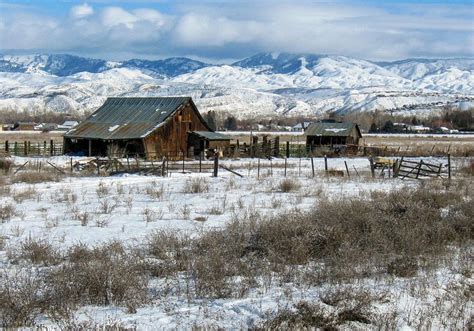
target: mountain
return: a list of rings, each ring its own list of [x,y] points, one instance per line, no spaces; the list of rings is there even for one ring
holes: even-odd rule
[[[149,71],[153,76],[161,78],[174,77],[183,74],[195,71],[202,68],[206,67],[211,65],[198,61],[189,59],[187,58],[177,57],[175,58],[170,58],[162,60],[158,60],[154,61],[146,60],[134,59],[123,62],[120,66],[123,67],[136,69]]]
[[[10,56],[6,55],[0,56],[0,72],[42,72],[62,77],[72,75],[81,72],[99,73],[114,68],[126,68],[143,70],[159,78],[173,77],[182,74],[194,71],[210,65],[202,62],[186,58],[179,57],[153,61],[151,60],[132,59],[124,62],[115,62],[88,58],[64,54],[55,54],[51,55],[43,54],[42,55],[24,56]]]
[[[137,96],[190,95],[204,112],[210,110],[225,113],[231,113],[240,118],[257,117],[271,117],[277,115],[300,116],[322,115],[327,112],[347,113],[380,110],[428,116],[448,105],[461,106],[465,109],[474,105],[474,59],[411,59],[389,62],[375,62],[338,55],[325,55],[278,53],[260,53],[229,65],[214,65],[186,58],[172,58],[160,60],[147,60],[135,59],[119,62],[108,61],[61,54],[57,55],[0,56],[0,110],[50,110],[66,112],[92,110],[96,108],[109,96]]]

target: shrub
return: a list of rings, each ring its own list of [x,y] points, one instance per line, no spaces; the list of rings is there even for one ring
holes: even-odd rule
[[[279,191],[286,193],[294,191],[296,191],[300,188],[300,184],[296,181],[294,179],[286,178],[282,180],[281,180],[278,187]]]
[[[209,190],[209,185],[207,180],[201,177],[195,177],[197,178],[192,178],[187,180],[185,184],[184,191],[184,193],[201,193],[208,192]]]
[[[51,243],[43,239],[37,239],[29,238],[24,241],[17,247],[11,248],[8,253],[10,259],[17,260],[27,260],[34,264],[49,265],[54,265],[60,263],[61,257],[58,249],[54,247]]]
[[[15,207],[11,204],[4,204],[0,205],[0,223],[3,223],[9,221],[16,213]]]
[[[32,171],[21,171],[14,175],[11,179],[11,183],[29,183],[31,184],[47,182],[57,182],[61,180],[63,176],[56,172],[48,172],[44,171],[40,172]]]
[[[139,305],[146,301],[148,278],[143,260],[140,256],[127,252],[120,243],[113,242],[91,249],[80,245],[72,248],[69,253],[69,260],[58,268],[51,271],[48,280],[52,295],[52,307],[59,311],[79,305],[125,305],[133,313]],[[64,297],[69,299],[64,303]]]
[[[48,306],[41,293],[44,289],[41,276],[29,270],[24,272],[18,272],[11,274],[4,273],[0,275],[0,327],[9,329],[28,326],[32,326],[36,317]]]
[[[399,257],[390,262],[387,267],[387,272],[388,274],[400,277],[412,277],[416,275],[418,270],[418,265],[416,261],[413,257]]]
[[[0,171],[1,169],[4,173],[8,173],[13,166],[13,162],[11,159],[3,157],[0,157]]]

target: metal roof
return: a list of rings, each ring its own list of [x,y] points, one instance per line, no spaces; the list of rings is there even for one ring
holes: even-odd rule
[[[192,133],[208,140],[231,140],[232,138],[228,136],[224,135],[220,133],[207,131],[193,131]]]
[[[145,137],[158,127],[168,118],[182,106],[189,102],[194,108],[195,106],[190,97],[111,97],[106,100],[104,104],[84,121],[66,133],[65,137],[69,138],[108,139],[135,139]]]
[[[316,122],[318,123],[313,123],[306,129],[304,134],[307,136],[349,136],[355,127],[360,137],[361,137],[361,133],[357,125],[358,124],[345,122],[346,123],[340,123]]]

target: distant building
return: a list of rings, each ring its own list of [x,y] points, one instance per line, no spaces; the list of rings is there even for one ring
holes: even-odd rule
[[[312,122],[300,122],[292,127],[291,131],[297,132],[301,132],[305,131]]]
[[[408,125],[407,128],[408,131],[418,133],[426,133],[431,131],[433,130],[429,127],[428,127],[421,125]]]
[[[56,130],[63,130],[67,131],[75,127],[80,123],[76,121],[66,121],[62,124],[57,126]]]
[[[184,155],[193,156],[203,152],[205,148],[223,149],[229,144],[230,138],[212,131],[200,114],[192,99],[188,97],[137,97],[131,98],[115,97],[106,99],[104,104],[85,120],[64,134],[64,152],[94,156],[106,155],[110,156],[137,155],[149,158],[160,158],[164,156],[171,158],[179,158]]]
[[[17,122],[13,125],[12,130],[19,131],[34,131],[36,126],[37,126],[37,123],[33,122]]]
[[[361,132],[357,124],[353,123],[325,122],[316,122],[318,123],[313,123],[307,127],[304,134],[306,137],[306,143],[309,148],[313,149],[321,146],[325,146],[333,148],[346,147],[349,145],[358,145],[360,137],[362,137]]]
[[[34,129],[38,131],[52,131],[56,129],[57,128],[57,124],[51,123],[41,123],[37,125],[36,125]]]

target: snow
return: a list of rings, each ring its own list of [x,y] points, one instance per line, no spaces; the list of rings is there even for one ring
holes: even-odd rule
[[[216,179],[209,173],[184,174],[177,171],[163,177],[135,175],[126,175],[106,177],[68,177],[60,182],[29,184],[13,184],[11,196],[0,196],[0,204],[14,203],[18,215],[8,222],[0,224],[0,236],[5,237],[7,247],[13,247],[27,238],[47,238],[60,247],[67,247],[80,243],[91,246],[117,239],[129,245],[140,245],[153,231],[162,229],[199,235],[203,230],[222,227],[234,217],[250,209],[265,215],[274,215],[286,210],[311,210],[318,199],[369,195],[376,191],[386,191],[415,186],[418,182],[393,179],[377,179],[359,178],[354,175],[350,178],[328,178],[323,175],[324,158],[314,158],[316,177],[311,177],[311,163],[309,159],[289,159],[287,176],[301,183],[300,192],[278,193],[277,185],[283,177],[282,161],[274,160],[270,171],[270,161],[260,160],[261,169],[259,179],[256,171],[257,159],[221,160],[223,164],[243,174],[243,179],[225,171],[221,171]],[[255,288],[241,298],[217,299],[189,299],[184,291],[169,291],[170,287],[185,283],[185,279],[155,279],[153,285],[155,290],[164,296],[141,307],[133,315],[124,308],[111,306],[103,307],[88,306],[80,308],[75,314],[75,319],[108,323],[112,321],[119,321],[126,326],[141,329],[170,328],[187,329],[194,327],[236,329],[247,328],[265,319],[268,313],[273,313],[303,300],[316,302],[325,286],[302,286],[293,283],[278,282]],[[356,286],[362,288],[369,288],[372,292],[387,291],[389,300],[377,304],[377,309],[382,312],[395,310],[399,314],[401,323],[397,328],[407,328],[414,323],[407,312],[416,310],[429,309],[428,303],[443,294],[446,288],[457,274],[451,270],[442,270],[430,278],[432,289],[424,300],[414,297],[411,285],[401,278],[361,279]],[[369,162],[366,157],[328,159],[330,169],[345,170],[345,161],[351,170],[355,167],[361,173],[369,173]],[[208,183],[210,191],[197,194],[183,192],[185,185],[192,178],[200,178]],[[82,225],[72,217],[76,211],[91,213],[89,224]],[[71,157],[61,156],[47,159],[55,165],[67,167]],[[161,216],[153,222],[146,222],[143,212],[146,208]],[[24,200],[14,200],[14,194],[34,189],[34,195]],[[146,192],[150,189],[162,188],[162,198],[156,198]],[[115,206],[109,214],[101,211],[104,202]],[[14,157],[15,164],[22,164],[30,158]],[[221,210],[221,216],[210,212],[211,208]],[[42,325],[50,326],[52,322],[48,320],[41,320]],[[0,262],[5,259],[5,252],[0,252]],[[99,187],[106,190],[106,194],[100,196]],[[278,207],[271,202],[277,200],[281,202]],[[75,156],[74,161],[88,159]],[[206,221],[197,221],[196,217],[204,217]],[[189,209],[189,215],[185,215],[183,208]]]
[[[54,76],[43,70],[48,56],[17,57],[3,56],[8,63],[36,68],[27,72],[0,72],[0,107],[19,111],[31,109],[47,109],[61,112],[95,110],[109,96],[156,96],[191,95],[202,112],[211,111],[233,113],[237,118],[268,117],[277,115],[312,116],[335,111],[339,113],[390,110],[403,115],[415,115],[425,117],[442,110],[445,104],[467,109],[474,103],[474,61],[470,59],[430,60],[410,60],[379,64],[343,56],[327,56],[272,54],[268,53],[229,65],[190,65],[188,70],[177,70],[181,73],[170,77],[151,72],[146,63],[135,63],[133,67],[120,67],[116,64],[105,64],[100,72],[81,72],[67,76]],[[163,69],[173,69],[174,61],[162,62]]]
[[[121,126],[119,125],[115,125],[108,128],[108,130],[109,132],[113,132],[114,131]]]
[[[336,133],[347,130],[345,129],[329,128],[324,130],[327,131]]]

